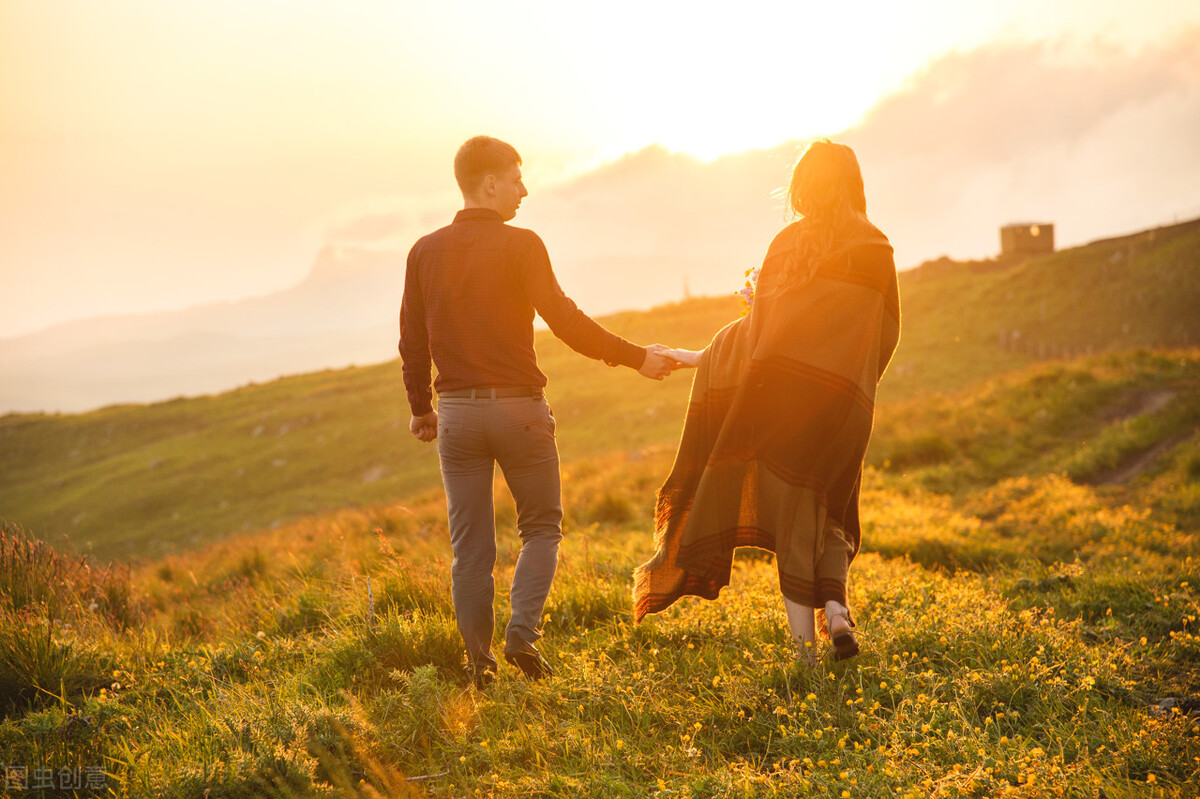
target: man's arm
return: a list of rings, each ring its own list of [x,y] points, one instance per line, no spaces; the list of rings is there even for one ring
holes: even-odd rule
[[[400,333],[399,350],[402,360],[402,374],[412,415],[410,422],[410,431],[420,440],[428,442],[436,438],[436,413],[432,407],[432,365],[425,314],[424,300],[420,285],[419,272],[414,256],[415,246],[409,255],[406,271],[405,285],[400,316]]]
[[[660,379],[669,373],[666,360],[647,348],[643,348],[612,333],[586,315],[563,291],[553,272],[547,252],[541,238],[530,232],[527,250],[520,260],[520,278],[527,296],[534,308],[555,335],[574,350],[586,356],[602,360],[613,366],[620,364],[638,371],[645,376]]]

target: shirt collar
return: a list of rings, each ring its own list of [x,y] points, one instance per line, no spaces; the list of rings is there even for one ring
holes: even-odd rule
[[[486,221],[503,221],[499,213],[491,209],[483,208],[468,208],[459,210],[454,218],[454,222],[483,220]]]

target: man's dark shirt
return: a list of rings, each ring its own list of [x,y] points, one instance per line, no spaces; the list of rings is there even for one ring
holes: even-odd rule
[[[412,414],[420,417],[432,411],[431,356],[439,371],[434,387],[440,392],[464,388],[487,387],[545,386],[548,380],[538,367],[534,349],[533,317],[536,310],[557,337],[581,354],[638,370],[646,358],[643,348],[609,332],[581,311],[559,286],[542,240],[532,231],[505,225],[496,211],[476,208],[459,211],[452,224],[419,239],[409,253],[400,320],[403,375]]]

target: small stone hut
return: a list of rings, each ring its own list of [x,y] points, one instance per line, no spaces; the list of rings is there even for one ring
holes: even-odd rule
[[[1054,226],[1050,223],[1017,223],[1000,227],[1001,255],[1033,255],[1050,253],[1054,252]]]

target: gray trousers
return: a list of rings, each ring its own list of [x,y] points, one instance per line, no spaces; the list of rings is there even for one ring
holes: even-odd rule
[[[540,639],[539,622],[556,571],[562,519],[559,461],[554,431],[555,421],[545,398],[441,398],[438,405],[438,449],[448,508],[449,531],[453,550],[452,593],[458,627],[465,644],[470,665],[473,669],[495,668],[497,663],[491,647],[495,623],[493,571],[497,555],[493,492],[494,465],[498,463],[515,501],[521,548],[510,589],[511,617],[505,633],[505,650],[522,649]]]

